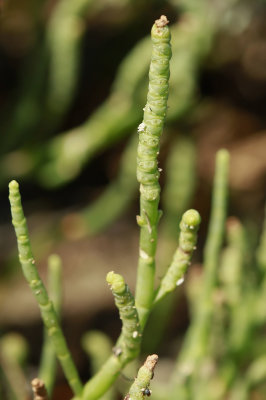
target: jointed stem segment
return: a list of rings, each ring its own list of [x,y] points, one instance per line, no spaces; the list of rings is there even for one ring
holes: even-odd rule
[[[49,337],[46,328],[44,331],[44,339],[39,371],[39,377],[45,384],[48,395],[52,394],[53,389],[56,376],[56,354],[54,350],[54,347]],[[49,257],[48,262],[48,288],[50,299],[52,300],[54,308],[59,320],[60,320],[62,297],[62,263],[60,257],[54,254]]]
[[[113,272],[109,272],[106,279],[110,286],[115,299],[115,303],[119,311],[120,317],[122,321],[122,332],[120,337],[116,345],[119,352],[121,351],[121,355],[117,356],[121,359],[122,363],[127,362],[134,358],[138,355],[140,349],[141,335],[140,325],[133,295],[131,293],[122,276]]]
[[[147,390],[148,395],[150,395],[149,385],[151,380],[153,377],[154,373],[154,369],[156,365],[158,360],[158,356],[155,354],[148,356],[144,364],[139,370],[136,378],[134,382],[130,388],[129,393],[125,398],[125,400],[130,400],[128,399],[135,400],[143,400],[144,397]]]
[[[195,210],[192,209],[185,212],[182,218],[180,225],[180,230],[179,245],[174,255],[173,260],[165,275],[162,280],[157,294],[155,298],[154,303],[155,303],[164,297],[168,293],[174,290],[176,286],[182,282],[184,278],[185,273],[190,263],[190,260],[197,241],[197,231],[199,227],[200,221],[200,217],[199,213]]]
[[[141,229],[140,234],[140,243],[139,260],[136,293],[136,305],[138,310],[141,326],[143,327],[147,318],[153,301],[154,293],[155,257],[157,242],[157,226],[160,215],[158,211],[158,207],[160,195],[159,175],[157,157],[159,150],[160,137],[162,133],[167,107],[169,70],[169,62],[171,57],[170,32],[167,26],[168,21],[164,15],[159,20],[155,21],[151,33],[153,45],[151,62],[149,76],[149,89],[147,99],[147,103],[144,109],[144,118],[138,129],[139,133],[139,141],[137,157],[137,178],[140,184],[140,215],[137,220]]]
[[[11,181],[9,185],[10,195],[9,197],[11,206],[12,220],[15,229],[18,245],[19,259],[22,267],[23,273],[39,305],[42,317],[48,333],[54,346],[55,351],[70,385],[75,395],[81,395],[82,389],[82,385],[77,372],[60,326],[58,320],[54,307],[41,280],[35,265],[35,261],[31,249],[26,221],[23,211],[19,190],[19,184],[15,181]]]

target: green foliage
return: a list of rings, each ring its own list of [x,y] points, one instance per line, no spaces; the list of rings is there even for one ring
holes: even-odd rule
[[[149,87],[143,122],[138,126],[139,140],[135,164],[136,137],[130,140],[124,152],[117,180],[110,185],[97,203],[79,214],[89,233],[97,232],[112,221],[126,206],[132,197],[137,185],[134,177],[136,164],[138,181],[140,185],[140,215],[136,217],[140,230],[139,258],[135,297],[121,275],[110,271],[105,278],[111,289],[122,324],[121,333],[113,349],[108,341],[98,333],[88,334],[83,338],[83,346],[91,358],[94,377],[82,384],[66,343],[60,322],[61,296],[61,260],[56,256],[49,258],[49,296],[37,270],[31,248],[26,221],[22,207],[18,184],[14,179],[9,183],[12,220],[17,237],[19,258],[23,273],[37,301],[46,330],[39,374],[44,381],[50,397],[53,390],[57,356],[76,400],[115,399],[115,382],[129,362],[141,355],[142,335],[145,329],[156,338],[161,334],[156,324],[164,324],[164,317],[169,315],[170,305],[160,301],[183,283],[197,243],[197,234],[201,220],[199,213],[193,209],[184,212],[193,192],[195,179],[195,151],[188,138],[173,146],[170,165],[171,170],[166,185],[166,215],[163,235],[173,238],[173,231],[179,232],[178,246],[171,263],[155,289],[157,230],[162,213],[159,209],[160,191],[158,161],[161,137],[166,117],[169,83],[169,64],[171,56],[170,35],[167,18],[162,16],[153,26],[151,34],[153,44],[149,78]],[[156,399],[200,400],[249,399],[255,387],[262,391],[266,375],[265,362],[265,341],[260,331],[265,327],[266,280],[265,276],[266,224],[263,229],[258,247],[253,258],[257,271],[248,271],[247,240],[245,228],[238,220],[229,220],[225,239],[228,189],[229,153],[224,149],[217,152],[210,219],[207,238],[203,253],[203,272],[196,285],[189,279],[186,286],[190,304],[191,322],[167,384],[155,384],[152,396]],[[123,61],[109,98],[99,107],[85,124],[52,140],[40,153],[45,162],[36,173],[37,178],[49,187],[63,184],[77,176],[85,164],[97,152],[124,137],[139,120],[141,96],[136,88],[142,85],[148,61],[148,41],[144,38]],[[49,26],[49,33],[46,38],[50,48],[51,64],[45,111],[49,117],[49,126],[55,127],[69,107],[76,86],[79,45],[83,33],[82,22],[90,1],[83,0],[78,2],[59,2]],[[209,48],[215,30],[214,23],[207,22],[206,11],[211,5],[208,1],[198,2],[192,1],[183,2],[185,22],[173,26],[173,94],[169,97],[170,104],[169,119],[173,121],[193,106],[198,69]],[[22,386],[25,381],[24,372],[20,365],[25,358],[20,338],[15,338],[15,347],[10,346],[10,338],[2,338],[0,345],[1,374],[9,384],[10,398],[19,399],[19,388],[15,383],[17,375]],[[124,399],[141,400],[151,394],[150,385],[158,355],[148,356]],[[155,329],[149,331],[149,318],[153,310],[156,320]],[[32,170],[40,157],[27,149],[25,154],[33,155]],[[69,63],[61,76],[65,58],[70,53]],[[185,189],[175,191],[176,182]],[[176,214],[181,221],[178,229]],[[186,30],[187,22],[193,29]],[[157,305],[163,305],[158,314]],[[171,1],[172,6],[176,8],[176,1]],[[65,39],[65,47],[59,47]],[[94,351],[100,345],[102,351]]]

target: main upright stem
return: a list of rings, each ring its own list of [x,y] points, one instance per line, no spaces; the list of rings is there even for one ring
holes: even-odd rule
[[[170,35],[169,27],[167,27],[168,21],[165,16],[161,16],[160,20],[156,20],[152,28],[151,34],[153,46],[149,75],[149,88],[147,98],[147,103],[144,108],[144,116],[143,121],[139,126],[139,141],[137,157],[137,178],[140,184],[140,216],[137,217],[137,222],[140,227],[140,239],[139,258],[136,291],[136,305],[139,315],[141,327],[145,325],[153,301],[154,295],[155,255],[157,244],[157,226],[160,215],[158,209],[160,197],[159,173],[157,157],[159,153],[160,138],[162,133],[166,114],[169,84],[169,64],[171,56]]]

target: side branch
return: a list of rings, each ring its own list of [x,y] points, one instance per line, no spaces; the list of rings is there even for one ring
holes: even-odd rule
[[[156,296],[154,302],[154,304],[160,300],[167,294],[173,291],[177,286],[183,282],[185,274],[190,263],[191,258],[197,241],[197,233],[201,219],[199,213],[195,210],[191,209],[184,213],[180,225],[180,230],[179,245],[174,255],[173,260],[161,282]]]
[[[158,360],[158,356],[156,354],[148,356],[144,364],[139,370],[136,378],[124,400],[143,400],[144,396],[149,396],[151,395],[151,391],[149,387],[151,379],[153,378],[154,374],[154,369],[156,365]]]
[[[61,364],[66,377],[75,395],[81,395],[82,389],[82,385],[62,331],[52,302],[49,297],[37,270],[31,248],[26,221],[23,211],[18,183],[14,180],[9,183],[10,196],[9,197],[11,206],[12,222],[15,229],[17,239],[19,258],[22,268],[23,273],[37,301],[40,308],[42,318],[54,347],[54,349]]]

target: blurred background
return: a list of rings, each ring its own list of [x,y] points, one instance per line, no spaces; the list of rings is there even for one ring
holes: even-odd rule
[[[171,257],[178,235],[178,221],[183,211],[191,206],[198,209],[203,218],[194,270],[199,275],[208,221],[216,150],[226,147],[231,153],[229,215],[234,215],[246,225],[250,244],[256,246],[261,228],[265,198],[266,146],[265,115],[266,93],[266,2],[262,0],[147,0],[0,0],[0,263],[0,332],[2,336],[11,331],[22,334],[29,343],[27,370],[29,378],[36,375],[42,340],[42,325],[37,306],[21,274],[17,258],[15,238],[10,217],[7,186],[11,178],[19,181],[35,255],[41,275],[46,282],[48,254],[57,253],[62,257],[64,276],[63,322],[69,344],[83,377],[88,377],[89,368],[80,346],[81,333],[93,328],[102,330],[115,340],[120,330],[119,320],[105,281],[105,274],[111,270],[122,273],[133,290],[138,256],[138,229],[134,220],[138,210],[138,187],[135,176],[135,160],[138,126],[141,122],[147,89],[147,78],[151,51],[150,30],[154,20],[164,13],[170,21],[173,48],[168,115],[160,155],[163,217],[158,257],[159,277]],[[184,294],[178,300],[179,320],[170,322],[168,336],[172,341],[181,339],[190,319]],[[59,370],[57,390],[66,390],[63,377]],[[58,398],[67,399],[70,395],[64,392]],[[165,343],[162,351],[169,352]]]

